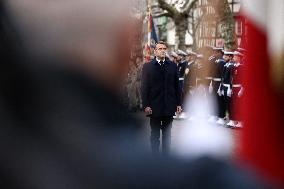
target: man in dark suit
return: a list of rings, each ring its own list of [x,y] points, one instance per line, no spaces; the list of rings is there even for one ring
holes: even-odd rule
[[[181,106],[181,89],[179,83],[179,76],[177,66],[172,62],[165,58],[166,54],[167,47],[164,42],[158,42],[156,45],[154,53],[155,53],[155,58],[151,62],[144,65],[142,73],[142,93],[143,105],[146,114],[150,117],[151,135],[151,146],[153,153],[158,153],[160,144],[160,128],[162,131],[162,152],[168,155],[169,151],[171,138],[171,130],[173,117],[177,111],[178,115],[182,111]]]
[[[68,0],[68,7],[65,1],[58,1],[54,2],[33,0],[0,1],[0,55],[2,59],[0,73],[0,135],[1,139],[0,148],[0,188],[19,189],[118,189],[122,188],[141,189],[153,188],[158,189],[187,188],[246,188],[255,188],[244,172],[225,162],[209,158],[199,158],[193,161],[180,160],[170,157],[148,155],[139,140],[140,132],[139,122],[124,110],[116,94],[120,81],[126,61],[124,54],[130,52],[125,48],[121,48],[121,44],[128,46],[122,36],[130,36],[122,22],[117,23],[115,19],[126,20],[118,11],[126,8],[121,1],[103,0]],[[102,3],[111,3],[116,6],[109,7],[112,13],[110,17],[105,17],[110,14],[104,10],[94,17],[89,14],[97,13],[101,7]],[[97,45],[103,47],[100,52],[92,52]],[[109,40],[110,35],[102,35],[106,32],[113,32],[111,36],[117,41]],[[34,47],[42,47],[37,51],[29,51]],[[99,30],[94,31],[94,26],[101,26]],[[70,40],[75,45],[69,46]],[[95,37],[97,43],[92,42]],[[84,14],[76,14],[84,11]],[[112,49],[107,48],[109,44]]]

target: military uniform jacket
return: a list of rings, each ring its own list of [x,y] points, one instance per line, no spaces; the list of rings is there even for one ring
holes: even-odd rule
[[[241,78],[241,74],[243,67],[243,65],[239,63],[235,63],[233,68],[232,77],[232,84],[242,84]]]
[[[195,87],[196,85],[196,72],[197,66],[194,61],[192,61],[188,63],[186,67],[184,79],[185,85],[184,83],[185,92],[188,92],[188,90]]]
[[[223,71],[222,80],[223,84],[230,84],[231,86],[232,82],[232,73],[234,65],[235,64],[231,62],[227,62],[224,66]]]
[[[164,63],[159,64],[155,58],[150,63],[146,63],[143,67],[142,74],[142,85],[141,89],[142,95],[143,107],[152,107],[152,117],[167,116],[174,116],[176,109],[176,107],[181,105],[181,89],[179,83],[179,77],[177,65],[167,59],[165,59]]]
[[[222,78],[222,74],[224,67],[225,63],[226,64],[224,60],[225,59],[220,58],[222,59],[218,59],[216,63],[218,68],[217,71],[216,76],[214,77],[218,78]]]
[[[184,62],[180,62],[177,66],[178,66],[179,77],[182,78],[183,78],[185,74],[185,70],[187,65],[187,62],[186,61],[182,61]]]

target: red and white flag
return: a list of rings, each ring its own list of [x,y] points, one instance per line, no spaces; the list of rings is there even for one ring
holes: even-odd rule
[[[284,93],[283,89],[284,85],[284,22],[284,0],[243,0],[243,5],[242,14],[246,20],[247,26],[247,59],[245,67],[245,71],[243,77],[245,88],[244,100],[241,106],[241,110],[244,122],[244,127],[241,138],[241,146],[240,151],[241,157],[251,164],[261,175],[272,181],[278,182],[284,188]]]

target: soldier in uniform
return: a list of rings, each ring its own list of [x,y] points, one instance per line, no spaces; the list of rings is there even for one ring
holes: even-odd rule
[[[221,110],[224,105],[222,104],[223,100],[221,98],[217,93],[221,85],[221,80],[223,69],[225,62],[223,58],[223,48],[215,47],[213,49],[214,54],[213,55],[210,59],[212,66],[212,95],[215,99],[217,103],[217,107],[216,110],[215,115],[213,115],[209,118],[209,122],[213,122],[212,123],[217,121],[218,117],[225,117],[225,115],[220,115],[222,111]]]
[[[185,71],[187,64],[187,59],[186,61],[187,53],[181,50],[178,50],[177,53],[179,57],[178,60],[178,65],[177,63],[178,68],[179,78],[179,82],[181,90],[182,98],[181,96],[182,101],[182,105],[183,107],[184,95],[185,95],[184,92],[184,79]],[[177,117],[183,117],[186,115],[182,114],[184,115],[177,115]]]
[[[220,103],[224,106],[219,110],[221,111],[220,114],[221,118],[220,116],[216,123],[224,125],[225,123],[225,116],[227,111],[229,114],[229,119],[231,114],[230,109],[230,103],[232,91],[232,74],[231,74],[234,64],[232,61],[234,54],[233,52],[224,51],[224,56],[223,56],[225,63],[224,67],[223,68],[222,76],[221,80],[222,84],[220,88],[218,90],[217,94],[223,98],[220,99],[224,101]]]
[[[169,60],[177,64],[178,64],[178,60],[177,62],[178,58],[178,54],[177,54],[173,51],[169,53],[168,56]]]
[[[195,52],[189,51],[187,52],[188,56],[186,58],[187,61],[186,66],[184,77],[184,98],[183,100],[185,105],[187,101],[189,97],[193,95],[195,87],[196,87],[196,74],[197,68],[196,61],[197,55]],[[180,116],[180,118],[187,118],[186,111],[186,109]],[[185,107],[187,106],[183,106]]]
[[[194,52],[191,51],[186,53],[188,54],[187,58],[187,63],[185,71],[184,80],[184,93],[185,97],[187,97],[191,94],[192,94],[193,89],[196,87],[196,71],[197,67],[196,66],[196,62],[197,54]]]
[[[205,71],[204,74],[204,79],[205,91],[205,95],[207,96],[212,93],[212,81],[214,73],[214,58],[215,60],[214,54],[214,50],[212,46],[205,46],[204,49],[204,57],[205,55],[204,64]]]
[[[202,57],[198,62],[198,68],[197,85],[199,86],[203,85],[202,86],[204,89],[204,95],[207,96],[209,95],[209,88],[212,78],[212,66],[210,63],[209,59],[212,55],[212,47],[210,46],[205,46],[199,49],[199,53],[203,54],[202,55]]]
[[[232,119],[231,124],[229,121],[228,126],[229,126],[237,128],[241,128],[242,126],[242,125],[238,111],[237,112],[240,102],[241,98],[243,94],[243,87],[241,79],[241,73],[243,66],[242,62],[243,54],[237,51],[235,51],[234,58],[233,57],[234,65],[232,73],[232,89],[231,108],[231,117]]]
[[[204,57],[203,54],[197,54],[196,61],[196,87],[198,87],[202,85],[203,84],[202,73],[204,68],[203,65],[203,61]]]
[[[187,63],[186,59],[187,53],[181,50],[178,50],[177,53],[179,57],[178,59],[178,63],[179,79],[180,83],[183,88],[184,79],[184,75]]]

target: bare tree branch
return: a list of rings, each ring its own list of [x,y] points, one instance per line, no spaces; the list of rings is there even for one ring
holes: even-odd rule
[[[190,35],[193,36],[193,31],[192,33],[189,29],[187,30]]]
[[[158,18],[163,16],[167,17],[171,17],[171,15],[167,12],[163,13],[153,15],[153,18]]]
[[[197,20],[195,27],[195,30],[197,30],[200,24],[205,16],[205,14],[201,14],[203,15]]]
[[[181,10],[185,9],[188,5],[190,1],[191,0],[184,0],[186,1],[182,7],[181,6]]]
[[[179,14],[179,13],[175,7],[170,5],[169,4],[164,1],[166,0],[158,0],[158,2],[160,6],[162,9],[167,11],[169,15],[169,17],[174,17],[174,15]]]
[[[194,7],[195,5],[198,1],[199,0],[193,0],[189,5],[185,11],[183,11],[183,13],[188,15]]]

